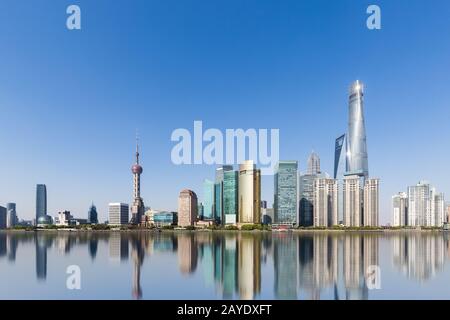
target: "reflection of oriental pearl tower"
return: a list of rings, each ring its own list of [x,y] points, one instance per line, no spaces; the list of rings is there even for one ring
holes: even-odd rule
[[[136,138],[136,163],[132,166],[131,170],[133,174],[133,183],[134,187],[133,194],[134,198],[133,203],[131,210],[132,215],[131,222],[133,224],[140,224],[144,215],[144,204],[143,200],[140,195],[140,175],[142,174],[143,170],[142,166],[139,163],[139,147],[138,138]]]

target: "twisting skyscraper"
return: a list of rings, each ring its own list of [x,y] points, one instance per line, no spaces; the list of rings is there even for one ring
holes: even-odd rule
[[[347,140],[347,173],[349,174],[361,176],[365,178],[369,177],[368,163],[368,159],[366,137],[364,115],[364,88],[362,83],[358,80],[351,85],[349,95],[349,114]]]
[[[139,163],[139,147],[138,138],[136,138],[136,163],[132,166],[131,170],[133,174],[133,183],[134,187],[133,191],[134,198],[133,203],[131,209],[132,216],[131,223],[134,224],[139,224],[142,222],[142,218],[144,214],[145,209],[143,200],[140,195],[140,175],[142,174],[143,170],[142,166]]]

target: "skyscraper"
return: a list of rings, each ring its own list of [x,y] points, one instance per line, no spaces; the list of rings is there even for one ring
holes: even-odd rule
[[[0,206],[0,229],[6,229],[7,227],[7,211],[5,207]]]
[[[136,161],[134,165],[132,166],[131,170],[133,174],[133,187],[134,185],[133,194],[133,199],[134,197],[133,203],[131,207],[131,211],[132,215],[131,222],[133,224],[142,224],[142,218],[144,217],[145,209],[144,203],[141,197],[140,192],[140,175],[142,174],[143,170],[142,166],[139,163],[139,146],[138,139],[136,139],[136,154],[135,152]]]
[[[274,184],[274,224],[283,224],[294,225],[298,223],[297,218],[298,207],[297,206],[297,189],[298,165],[297,161],[279,161],[275,169]]]
[[[396,227],[405,226],[407,225],[408,221],[408,197],[406,193],[405,192],[401,192],[392,197],[392,212],[393,218],[392,225]]]
[[[89,210],[88,215],[88,223],[93,224],[98,224],[98,215],[96,207],[92,202],[92,204]]]
[[[364,85],[358,80],[351,85],[349,93],[349,115],[348,122],[347,145],[347,174],[362,176],[366,178],[369,176],[368,163],[368,159],[366,137],[364,115]]]
[[[299,179],[300,180],[299,185],[299,199],[300,197],[299,204],[299,225],[306,227],[313,226],[314,222],[313,218],[314,204],[314,182],[318,175],[311,175],[307,174],[305,175],[301,175]]]
[[[40,217],[45,217],[47,214],[47,194],[46,185],[44,184],[38,184],[36,190],[36,222],[38,221]]]
[[[338,224],[338,187],[337,180],[333,179],[321,178],[317,178],[314,182],[314,203],[313,207],[314,227],[331,227]]]
[[[343,190],[344,176],[347,170],[347,148],[346,135],[344,134],[337,138],[335,142],[335,148],[334,171],[334,177],[338,182],[338,220],[343,222],[343,216],[344,212],[343,207]]]
[[[344,206],[343,205],[344,213],[344,225],[348,227],[361,227],[362,217],[362,194],[361,181],[359,176],[355,175],[344,176],[343,194]]]
[[[313,151],[310,156],[308,160],[308,167],[307,174],[311,175],[320,174],[321,170],[320,169],[320,159],[317,153]]]
[[[436,195],[436,189],[427,182],[421,180],[417,185],[408,187],[408,226],[442,226],[444,221],[443,202],[443,194]],[[440,204],[436,206],[436,200]]]
[[[224,197],[224,178],[225,172],[233,172],[233,166],[227,165],[216,168],[215,185],[215,200],[214,204],[215,212],[215,221],[220,224],[224,224],[224,209],[223,211],[224,203],[223,205]]]
[[[6,207],[7,213],[7,228],[12,228],[17,224],[18,220],[16,210],[16,204],[14,203],[7,203]]]
[[[181,227],[193,226],[196,221],[197,215],[197,195],[193,191],[185,189],[180,192],[178,200],[178,225]]]
[[[261,223],[260,207],[261,195],[261,171],[257,168],[252,160],[247,160],[239,166],[239,216],[238,223],[248,223],[257,224]]]
[[[203,183],[203,215],[202,219],[207,220],[212,220],[214,216],[214,206],[215,196],[214,198],[215,187],[214,182],[207,179],[205,179]]]
[[[117,226],[124,225],[128,224],[129,214],[129,208],[128,204],[122,203],[109,203],[108,213],[109,215],[109,225]]]
[[[237,224],[238,202],[238,192],[239,188],[238,171],[230,170],[224,171],[223,190],[223,208],[224,224]]]
[[[363,201],[364,205],[363,216],[363,226],[370,226],[375,227],[379,225],[378,216],[379,218],[379,179],[366,179],[364,187],[364,197]]]

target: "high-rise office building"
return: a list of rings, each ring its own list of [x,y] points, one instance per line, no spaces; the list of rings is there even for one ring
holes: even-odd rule
[[[299,176],[299,225],[306,227],[313,226],[314,222],[313,216],[314,212],[314,182],[317,178],[317,175],[311,175],[307,174]]]
[[[136,151],[135,155],[136,159],[135,164],[131,168],[133,175],[133,203],[131,207],[131,215],[132,213],[131,222],[133,224],[141,224],[144,216],[145,210],[145,206],[140,194],[140,177],[143,171],[142,167],[139,163],[139,146],[138,139],[136,139]]]
[[[96,206],[92,203],[91,207],[89,208],[88,215],[88,223],[93,224],[98,224],[98,215],[97,211]]]
[[[308,159],[308,165],[307,174],[312,175],[320,174],[321,173],[320,166],[320,160],[319,155],[315,152],[313,151]]]
[[[427,182],[421,180],[417,185],[408,187],[408,226],[442,226],[444,219],[444,204],[443,194],[436,194],[436,189]]]
[[[181,227],[193,226],[196,221],[197,217],[197,195],[191,190],[184,189],[180,192],[178,200],[178,225]]]
[[[335,148],[334,171],[334,177],[338,182],[338,220],[343,222],[343,190],[344,176],[347,170],[347,148],[346,135],[344,134],[337,138],[335,142]]]
[[[317,178],[314,182],[314,196],[313,213],[314,227],[331,227],[338,224],[338,185],[337,180],[333,179],[321,178]]]
[[[129,220],[129,208],[128,204],[124,203],[109,203],[108,213],[109,215],[109,225],[116,226],[124,225],[128,224]]]
[[[47,214],[47,192],[46,185],[44,184],[38,184],[36,188],[36,221],[38,221],[40,217],[44,217],[45,218]]]
[[[446,222],[449,223],[450,223],[450,204],[446,204]]]
[[[446,218],[445,213],[445,203],[444,194],[442,193],[437,193],[435,196],[434,202],[435,206],[435,213],[434,211],[435,217],[435,226],[442,226],[445,221]]]
[[[348,227],[360,227],[362,222],[362,195],[361,180],[358,175],[350,175],[344,177],[343,194],[343,199],[344,219],[343,224]]]
[[[252,160],[248,160],[240,165],[239,170],[239,204],[238,223],[248,223],[257,224],[261,223],[260,207],[261,195],[261,171],[257,168]]]
[[[281,224],[294,225],[298,223],[297,214],[298,210],[297,201],[297,196],[298,194],[297,189],[298,165],[297,161],[279,161],[275,169],[274,182],[274,224]]]
[[[362,176],[366,178],[369,176],[367,147],[364,114],[364,88],[363,83],[358,80],[351,85],[349,92],[349,115],[348,122],[347,145],[347,174]]]
[[[207,179],[205,179],[203,183],[203,215],[201,218],[205,220],[211,220],[214,218],[214,214],[215,210],[214,208],[215,196],[214,198],[215,190],[215,186],[214,182]]]
[[[392,197],[392,225],[395,227],[406,226],[408,222],[408,197],[406,193],[405,192],[401,192]]]
[[[238,172],[232,169],[224,171],[223,188],[223,208],[224,224],[237,224],[238,202],[238,197],[239,185]]]
[[[14,203],[8,203],[6,204],[7,216],[7,228],[13,228],[18,222],[18,220],[16,210],[16,204]]]
[[[366,179],[364,187],[364,193],[363,204],[364,202],[363,211],[363,225],[368,226],[377,227],[379,224],[379,179]]]
[[[6,229],[7,227],[7,211],[5,207],[0,206],[0,229]]]
[[[225,165],[217,168],[216,167],[215,186],[215,199],[214,206],[215,212],[214,216],[216,222],[220,224],[224,224],[225,217],[224,216],[224,202],[223,204],[224,198],[224,177],[226,172],[233,172],[233,166],[229,165]]]

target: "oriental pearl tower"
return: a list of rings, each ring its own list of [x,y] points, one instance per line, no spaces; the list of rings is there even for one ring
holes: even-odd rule
[[[143,170],[142,166],[139,163],[139,141],[137,136],[136,139],[136,160],[135,164],[131,168],[133,175],[133,187],[134,185],[133,194],[134,198],[133,203],[131,210],[132,215],[131,222],[133,224],[137,224],[137,225],[141,224],[145,209],[143,200],[140,195],[140,175],[142,174]]]

